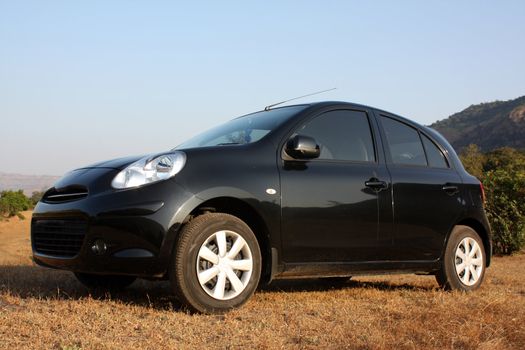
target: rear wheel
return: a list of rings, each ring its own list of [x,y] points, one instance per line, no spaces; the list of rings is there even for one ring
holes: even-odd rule
[[[83,285],[89,289],[99,289],[114,290],[116,291],[124,289],[133,283],[137,278],[133,276],[111,275],[101,275],[85,273],[75,272],[76,277]]]
[[[244,304],[254,292],[259,282],[261,271],[261,253],[256,237],[249,227],[241,220],[231,215],[219,213],[210,213],[199,216],[188,223],[180,233],[175,250],[174,260],[170,268],[170,280],[174,291],[182,302],[192,310],[205,313],[221,313]]]
[[[481,284],[485,276],[486,256],[482,240],[476,232],[470,227],[461,225],[457,225],[452,232],[446,247],[441,269],[436,275],[436,280],[441,287],[448,290],[459,290],[468,291],[477,289]]]

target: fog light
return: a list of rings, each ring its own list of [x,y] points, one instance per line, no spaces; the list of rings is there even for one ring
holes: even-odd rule
[[[93,244],[91,248],[92,252],[97,255],[101,255],[105,254],[107,250],[107,246],[105,242],[101,239],[97,239]]]

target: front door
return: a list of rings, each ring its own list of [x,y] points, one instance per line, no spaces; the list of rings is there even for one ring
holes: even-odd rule
[[[307,121],[296,130],[295,134],[313,137],[320,146],[321,152],[319,158],[307,161],[301,160],[283,160],[280,170],[282,199],[282,228],[283,260],[287,263],[318,262],[355,262],[371,260],[385,260],[392,243],[391,238],[391,225],[387,224],[385,230],[379,230],[378,221],[383,219],[390,224],[391,216],[390,180],[385,165],[379,162],[373,135],[374,127],[366,110],[336,110],[321,114]],[[379,218],[385,214],[388,218]]]

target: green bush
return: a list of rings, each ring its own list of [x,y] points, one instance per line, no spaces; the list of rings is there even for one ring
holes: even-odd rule
[[[483,168],[486,158],[484,154],[483,155],[477,145],[471,144],[462,151],[460,155],[461,160],[463,165],[468,172],[479,179],[483,178]]]
[[[525,153],[512,148],[506,147],[482,154],[476,145],[471,145],[462,152],[460,156],[467,171],[476,176],[483,182],[486,194],[486,213],[492,229],[494,249],[495,254],[510,254],[525,248],[525,203],[523,199],[525,195]]]
[[[40,191],[34,191],[33,193],[32,191],[32,196],[30,198],[31,203],[33,207],[41,200],[44,194],[44,192]]]
[[[24,194],[22,190],[17,191],[4,191],[0,193],[0,215],[10,217],[17,215],[22,211],[30,209],[32,206],[30,201]]]
[[[525,186],[525,175],[520,177],[505,170],[492,170],[484,174],[483,180],[486,191],[487,202],[486,203],[486,213],[492,228],[494,248],[495,253],[502,254],[509,254],[521,250],[525,245],[525,211],[523,207],[523,202],[517,200],[514,190],[517,186]]]
[[[499,169],[514,173],[519,173],[523,174],[525,171],[525,152],[517,150],[513,148],[509,147],[501,147],[503,148],[496,149],[486,154],[483,164],[483,171],[497,170]]]

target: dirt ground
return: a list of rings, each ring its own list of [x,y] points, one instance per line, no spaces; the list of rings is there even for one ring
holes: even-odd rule
[[[30,212],[25,212],[26,220],[15,218],[0,223],[0,349],[238,349],[243,348],[274,349],[278,348],[305,349],[315,348],[326,349],[525,349],[525,254],[495,258],[481,289],[472,293],[445,292],[438,289],[434,277],[405,275],[355,278],[348,282],[334,285],[316,280],[278,281],[265,290],[258,291],[244,307],[222,316],[195,315],[184,312],[176,299],[171,296],[167,282],[138,281],[125,291],[117,294],[92,295],[77,282],[71,273],[42,268],[32,265],[29,235]]]

